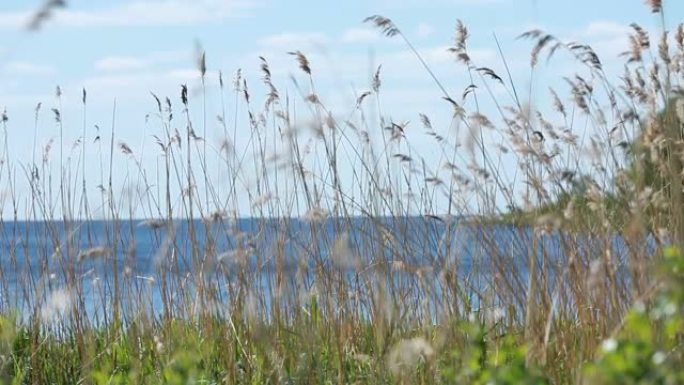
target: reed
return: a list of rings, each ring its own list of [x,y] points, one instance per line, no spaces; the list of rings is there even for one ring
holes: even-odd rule
[[[0,378],[7,383],[177,384],[196,383],[609,383],[614,380],[660,379],[658,370],[607,372],[612,355],[640,338],[636,313],[661,309],[663,297],[681,311],[672,276],[655,274],[664,254],[674,256],[684,240],[682,185],[684,101],[681,85],[684,73],[684,25],[653,40],[644,28],[633,24],[622,83],[615,85],[590,46],[565,41],[538,29],[520,35],[532,41],[530,67],[540,66],[540,58],[564,51],[576,59],[579,74],[566,79],[570,93],[549,89],[553,112],[524,103],[532,97],[516,87],[516,79],[475,62],[468,50],[469,30],[459,21],[450,51],[472,84],[459,92],[448,89],[394,21],[378,15],[365,19],[389,38],[402,38],[444,96],[439,102],[454,113],[450,129],[437,127],[428,115],[415,111],[424,134],[431,138],[439,163],[430,163],[413,142],[419,128],[396,122],[383,114],[381,66],[348,112],[332,111],[317,90],[315,64],[301,50],[290,53],[301,72],[285,89],[274,82],[267,58],[261,58],[263,103],[256,102],[249,82],[238,70],[230,85],[219,72],[218,84],[212,84],[204,51],[197,46],[197,67],[202,97],[195,101],[186,84],[173,97],[151,96],[150,135],[156,146],[135,148],[117,138],[115,104],[109,128],[88,132],[86,89],[82,94],[83,122],[80,135],[71,146],[63,125],[59,87],[52,112],[59,134],[59,161],[53,161],[53,142],[38,137],[42,109],[36,108],[33,153],[30,163],[19,163],[9,156],[11,123],[3,113],[3,149],[0,179],[11,190],[2,200],[0,287]],[[682,365],[681,344],[677,344],[643,365]],[[217,124],[207,117],[207,91],[216,86],[221,95]],[[30,26],[36,30],[61,2],[48,2]],[[648,1],[648,11],[664,13],[662,1]],[[30,196],[16,196],[16,183],[27,183]],[[665,345],[682,340],[679,331],[658,341]],[[662,374],[672,384],[682,379],[676,370]],[[192,119],[194,110],[202,112],[199,126]],[[95,168],[100,181],[86,179]],[[86,155],[96,148],[97,163]],[[211,135],[224,136],[215,145]]]

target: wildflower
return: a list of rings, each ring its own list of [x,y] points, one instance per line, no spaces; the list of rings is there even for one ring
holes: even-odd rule
[[[666,354],[661,351],[657,351],[652,357],[652,363],[655,365],[659,365],[663,363],[666,359]]]
[[[161,339],[158,335],[154,335],[153,339],[155,343],[155,347],[157,352],[161,352],[160,353],[164,351],[164,345]]]
[[[495,307],[493,308],[489,308],[485,310],[484,315],[485,321],[489,324],[495,324],[502,320],[505,316],[505,313],[503,309],[499,307]]]
[[[645,305],[642,301],[638,301],[634,304],[633,308],[637,313],[642,314],[646,311],[646,309]]]
[[[434,357],[435,353],[434,349],[427,340],[421,337],[415,337],[415,338],[403,340],[394,345],[388,356],[388,365],[390,372],[396,375],[404,375],[412,372],[419,363],[431,361]]]
[[[664,314],[667,316],[671,316],[675,314],[677,310],[677,306],[672,302],[668,302],[665,306],[663,310]]]
[[[67,309],[71,303],[72,298],[70,292],[64,289],[56,290],[51,292],[48,299],[44,305],[41,310],[41,316],[44,321],[49,321],[53,320],[57,317],[61,316]]]
[[[615,339],[611,338],[604,340],[601,345],[601,350],[605,353],[609,353],[614,351],[617,349],[618,343]]]

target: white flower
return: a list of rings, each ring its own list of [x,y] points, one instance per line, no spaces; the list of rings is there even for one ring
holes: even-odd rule
[[[677,310],[677,309],[676,305],[672,302],[668,302],[665,306],[664,310],[663,308],[664,315],[669,316],[671,316],[675,314]]]
[[[494,324],[500,321],[505,317],[505,313],[503,309],[499,307],[493,307],[495,308],[490,308],[485,310],[484,316],[485,320],[488,324]]]
[[[164,348],[164,345],[161,339],[158,335],[154,335],[153,340],[155,343],[155,347],[158,353],[159,352],[163,352]]]
[[[646,309],[645,304],[641,301],[637,301],[634,305],[634,309],[637,313],[641,314],[645,313]]]
[[[652,357],[652,361],[654,365],[659,365],[663,363],[664,362],[666,358],[666,354],[665,353],[661,351],[657,351]]]
[[[618,343],[615,339],[611,338],[604,340],[601,345],[601,348],[604,353],[609,353],[614,351],[617,349]]]
[[[41,310],[41,317],[46,322],[54,321],[57,317],[61,317],[71,304],[72,297],[70,292],[64,289],[56,290],[50,293],[49,297]]]
[[[413,372],[416,366],[421,362],[431,361],[435,354],[434,349],[427,340],[421,337],[415,337],[415,338],[399,341],[391,350],[388,356],[388,366],[390,371],[395,375],[402,375]]]

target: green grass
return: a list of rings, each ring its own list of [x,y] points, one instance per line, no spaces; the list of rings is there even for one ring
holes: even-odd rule
[[[684,257],[684,199],[681,192],[684,145],[680,112],[684,51],[684,27],[680,26],[664,40],[648,37],[642,27],[634,26],[622,84],[612,84],[590,47],[565,43],[539,30],[523,34],[533,42],[531,65],[537,67],[540,54],[564,51],[577,59],[579,76],[569,79],[569,95],[549,92],[555,111],[539,111],[522,100],[534,98],[515,88],[515,80],[474,64],[468,53],[468,30],[460,21],[450,51],[476,86],[463,93],[446,88],[391,19],[375,16],[367,19],[389,37],[403,39],[441,91],[461,136],[434,126],[429,117],[415,111],[439,161],[428,164],[411,141],[418,129],[407,130],[383,114],[381,67],[349,112],[332,112],[317,93],[314,64],[299,50],[292,56],[301,71],[294,86],[284,89],[274,83],[267,59],[261,59],[266,103],[260,104],[240,72],[229,82],[209,83],[204,53],[197,55],[203,99],[195,102],[184,85],[178,98],[152,96],[149,132],[156,145],[134,149],[117,138],[115,119],[98,139],[76,140],[69,152],[69,127],[63,127],[60,89],[51,116],[59,132],[58,160],[53,160],[51,138],[29,164],[7,158],[13,130],[6,114],[1,121],[4,134],[0,181],[11,191],[3,202],[3,226],[19,225],[21,217],[46,222],[44,227],[6,227],[8,271],[1,271],[2,293],[8,292],[5,276],[19,274],[18,293],[0,300],[0,379],[6,384],[547,384],[683,384]],[[135,236],[120,225],[138,215],[154,230],[155,277],[135,277],[129,270]],[[474,263],[464,274],[464,245],[450,242],[455,230],[510,223],[510,249],[502,249],[498,238],[485,232],[471,241]],[[205,98],[207,87],[217,87],[221,94],[220,143],[212,144]],[[247,258],[267,231],[265,218],[279,219],[272,252],[256,256],[262,268],[248,269]],[[85,258],[99,258],[108,268],[103,277],[79,276]],[[380,218],[401,218],[418,213],[427,219],[420,226],[389,228]],[[322,218],[336,218],[335,239],[314,242]],[[95,296],[108,302],[93,310],[84,305],[84,287],[93,284]],[[251,217],[260,228],[254,235],[240,232],[235,222],[242,217]],[[429,221],[440,221],[448,228],[444,240],[431,239]],[[285,268],[284,244],[302,261],[293,272]],[[624,238],[627,249],[624,261],[610,249],[615,235]],[[33,278],[18,268],[26,258],[42,261]],[[290,217],[303,217],[311,238],[296,234]],[[368,219],[353,241],[346,234],[357,216]],[[150,310],[150,284],[161,292],[161,307]],[[484,116],[474,98],[481,102],[490,96],[494,116]],[[202,110],[201,135],[193,129],[192,112]],[[548,233],[559,234],[555,246],[540,246]],[[33,256],[24,242],[31,236],[40,240]],[[104,234],[94,231],[94,218],[107,220]],[[220,237],[237,240],[226,250],[217,249]],[[187,275],[176,264],[181,256],[191,261]],[[85,138],[88,105],[85,90],[82,99]],[[17,183],[27,183],[29,196],[17,196]],[[509,98],[493,98],[492,87],[500,87]],[[178,221],[186,222],[188,233],[176,234]],[[85,249],[76,242],[77,235],[91,240]],[[36,108],[36,144],[42,115]],[[234,146],[243,137],[249,137],[246,149]],[[660,2],[648,2],[653,11],[663,12]],[[57,273],[66,277],[62,285],[50,278]],[[274,262],[275,271],[263,269],[264,262]],[[587,245],[587,234],[593,234],[598,243]],[[306,118],[313,130],[302,129],[302,117]],[[405,243],[410,233],[421,242]],[[414,263],[420,255],[431,264]],[[85,178],[98,169],[99,178]],[[158,163],[145,164],[151,154]],[[655,253],[646,244],[654,239]],[[237,203],[248,199],[247,209]]]

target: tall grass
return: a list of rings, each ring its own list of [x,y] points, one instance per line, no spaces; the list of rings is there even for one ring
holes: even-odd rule
[[[4,146],[0,178],[10,191],[3,199],[3,236],[0,374],[19,383],[427,383],[473,382],[583,383],[585,363],[595,359],[603,342],[623,327],[626,312],[636,303],[650,305],[659,286],[651,273],[664,245],[682,245],[684,230],[681,187],[682,153],[684,27],[652,40],[644,29],[634,24],[622,84],[613,84],[591,46],[564,42],[537,29],[521,35],[532,41],[531,67],[539,66],[539,56],[564,51],[574,57],[581,73],[567,80],[569,96],[552,89],[553,115],[529,105],[510,74],[500,74],[473,61],[468,53],[468,28],[459,21],[451,51],[473,83],[461,92],[448,91],[396,24],[382,15],[366,19],[389,37],[402,38],[443,94],[442,104],[453,110],[452,126],[465,133],[460,137],[434,126],[429,116],[415,112],[441,161],[436,165],[423,160],[405,126],[382,114],[381,67],[347,114],[330,110],[317,90],[315,66],[302,51],[291,52],[302,73],[292,89],[284,93],[273,81],[267,59],[261,58],[262,80],[267,92],[263,106],[256,106],[247,81],[238,70],[230,87],[221,73],[218,84],[210,85],[204,51],[197,49],[202,98],[195,101],[184,84],[176,97],[151,96],[154,149],[143,146],[138,150],[117,139],[115,106],[110,129],[88,134],[86,90],[82,93],[83,135],[71,145],[64,136],[61,106],[51,110],[60,135],[57,164],[50,140],[39,153],[35,143],[31,162],[17,163],[9,155],[8,119],[3,115]],[[208,86],[220,90],[219,145],[211,144],[205,103]],[[22,177],[30,187],[29,197],[18,197],[13,188]],[[202,111],[201,138],[191,117],[195,109]],[[145,164],[146,151],[155,151],[157,166]],[[480,106],[485,99],[495,107],[489,117]],[[97,149],[98,159],[87,159],[87,145]],[[86,179],[91,169],[98,169],[100,181]],[[660,2],[649,2],[653,12],[663,13]],[[501,89],[511,102],[504,102],[493,90]],[[152,260],[151,268],[139,268],[140,260]],[[98,184],[99,197],[88,195],[93,185]],[[35,127],[40,126],[40,104],[36,109]],[[235,146],[247,136],[247,147]]]

